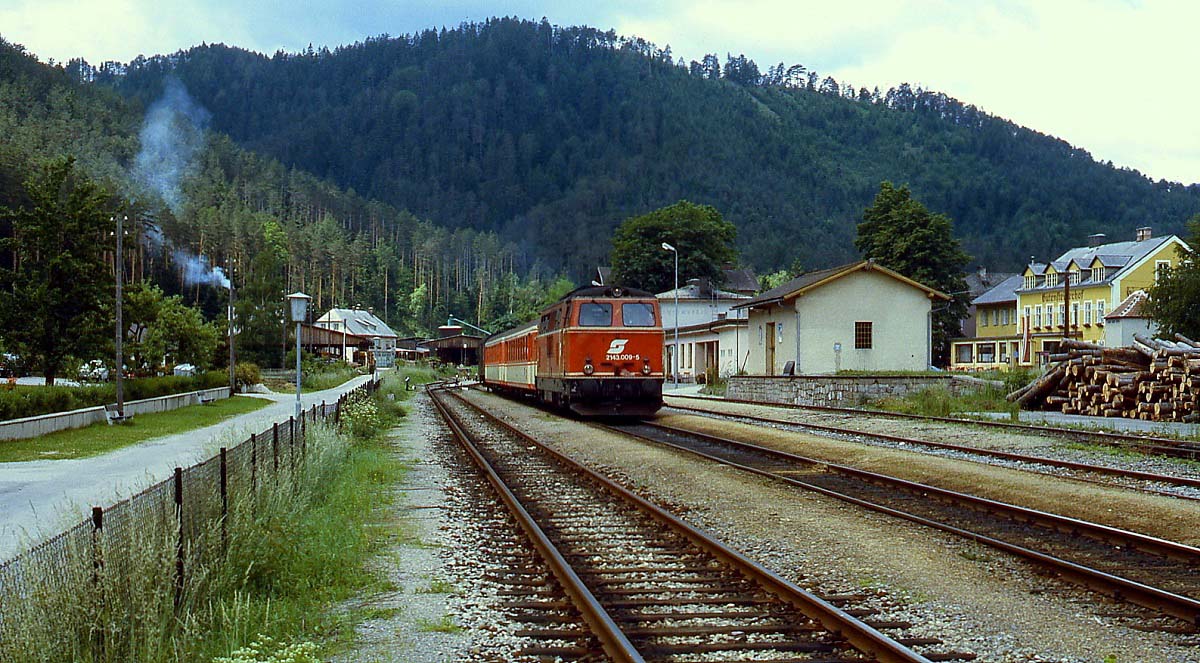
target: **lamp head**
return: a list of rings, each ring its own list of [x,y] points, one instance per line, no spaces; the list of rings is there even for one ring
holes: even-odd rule
[[[290,307],[291,318],[292,322],[302,322],[306,319],[307,307],[311,297],[301,292],[295,292],[288,296]]]
[[[665,250],[673,252],[676,252],[676,248],[666,242],[661,243],[661,247]]]

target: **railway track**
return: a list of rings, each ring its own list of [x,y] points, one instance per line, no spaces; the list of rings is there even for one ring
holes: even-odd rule
[[[1183,440],[1151,436],[1099,431],[1087,431],[1069,428],[963,418],[922,415],[829,406],[766,403],[737,399],[715,399],[693,396],[668,394],[666,398],[690,401],[714,401],[784,409],[834,413],[855,416],[864,416],[976,426],[1030,434],[1055,436],[1087,443],[1140,451],[1146,453],[1200,461],[1200,444]]]
[[[596,645],[613,661],[701,661],[724,660],[895,662],[972,660],[973,655],[940,650],[938,639],[903,636],[911,624],[873,620],[872,610],[855,608],[859,596],[818,597],[766,569],[607,478],[594,473],[448,391],[432,389],[434,403],[458,439],[503,500],[555,577],[552,584],[531,571],[527,601],[515,600],[515,605],[577,611],[587,630],[569,627],[570,619],[554,618],[548,626],[548,636],[561,642],[554,655],[586,659],[597,655]],[[518,551],[505,550],[523,563],[529,560]]]
[[[1134,603],[1185,622],[1190,633],[1200,622],[1200,549],[1123,530],[1007,504],[733,440],[662,425],[644,423],[611,425],[605,427],[648,441],[669,446],[887,514],[963,536],[1039,563],[1066,579],[1106,595]],[[1178,624],[1161,626],[1162,630],[1179,630]]]
[[[1136,482],[1136,489],[1142,492],[1183,499],[1200,501],[1200,478],[1149,472],[984,448],[843,427],[749,415],[721,412],[697,407],[673,405],[670,409],[758,425],[766,425],[802,431],[814,431],[820,434],[857,440],[879,440],[891,446],[901,446],[908,450],[917,447],[948,451],[980,458],[1021,464],[1023,470],[1034,471],[1031,466],[1040,466],[1070,471],[1073,479],[1107,485],[1114,485],[1112,481],[1089,478],[1090,476],[1121,479],[1130,482]],[[1042,470],[1041,474],[1052,474]]]

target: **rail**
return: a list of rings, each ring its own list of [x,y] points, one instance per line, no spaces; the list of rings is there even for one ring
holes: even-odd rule
[[[929,660],[832,604],[754,562],[666,511],[607,478],[585,467],[490,413],[460,398],[462,402],[490,424],[516,437],[528,448],[549,458],[658,522],[664,529],[682,536],[693,545],[737,571],[765,591],[844,639],[855,648],[879,661],[910,663]],[[642,660],[641,656],[632,646],[611,617],[587,587],[583,586],[578,574],[565,565],[565,558],[543,535],[535,539],[538,550],[549,549],[543,554],[564,587],[575,586],[568,590],[573,602],[596,632],[608,654],[617,660]],[[513,509],[514,516],[524,521],[521,527],[527,531],[542,532],[525,508]],[[492,484],[505,483],[494,470],[486,469],[485,473]],[[457,421],[450,426],[461,441],[468,435]],[[517,499],[506,487],[501,493],[506,504]],[[456,421],[443,403],[438,406],[448,421]],[[477,450],[470,454],[478,465],[487,461]],[[447,392],[441,389],[431,389],[435,403]]]
[[[931,496],[965,513],[976,512],[999,514],[1005,519],[1027,525],[1038,525],[1050,532],[1082,535],[1117,547],[1128,546],[1157,557],[1181,561],[1186,572],[1200,562],[1200,549],[1178,543],[1080,520],[1043,512],[814,459],[741,441],[658,424],[606,426],[612,430],[658,444],[666,445],[712,460],[883,513],[962,536],[1020,556],[1051,568],[1080,585],[1172,616],[1194,625],[1200,625],[1200,600],[1165,590],[1076,563],[986,534],[848,493],[797,478],[796,473],[785,469],[806,466],[815,468],[813,475],[839,475],[856,479],[864,485],[884,486],[922,497]],[[675,440],[639,431],[640,428],[669,433]],[[734,450],[733,455],[722,455],[716,449],[723,448]]]
[[[1159,454],[1195,460],[1200,459],[1200,446],[1177,439],[1101,431],[1090,431],[1068,428],[954,417],[948,417],[829,406],[770,403],[740,399],[712,398],[684,395],[665,394],[665,398],[722,402],[784,409],[807,410],[864,416],[868,416],[966,425],[1050,435],[1115,446],[1135,447]]]

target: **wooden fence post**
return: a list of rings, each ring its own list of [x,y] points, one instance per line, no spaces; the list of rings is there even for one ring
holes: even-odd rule
[[[272,432],[272,442],[273,464],[273,469],[276,481],[278,480],[279,462],[279,433],[278,424],[277,422],[273,425]]]
[[[221,508],[221,527],[222,547],[223,553],[228,554],[228,520],[229,516],[228,493],[228,478],[227,447],[220,447],[220,486]]]
[[[252,433],[250,438],[251,448],[251,457],[250,462],[251,478],[252,494],[256,494],[257,490],[257,433]]]
[[[104,514],[103,507],[92,507],[92,522],[93,528],[91,537],[93,564],[93,589],[96,593],[99,604],[103,607],[105,600],[105,596],[102,577],[104,565],[103,544],[102,540],[103,530],[103,518]],[[101,659],[105,658],[104,654],[105,646],[105,633],[104,628],[97,628],[95,643]]]
[[[174,498],[177,520],[176,570],[175,585],[175,607],[178,608],[182,605],[184,582],[184,556],[185,550],[182,468],[176,467],[174,471]]]

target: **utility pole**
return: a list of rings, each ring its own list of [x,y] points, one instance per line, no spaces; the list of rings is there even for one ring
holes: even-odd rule
[[[235,322],[235,310],[234,261],[231,256],[227,264],[228,268],[229,292],[228,319],[229,372],[229,387],[231,396],[237,393],[236,384]]]
[[[123,366],[123,337],[124,333],[123,318],[123,238],[124,230],[123,223],[126,217],[118,214],[115,218],[116,224],[116,251],[114,264],[116,304],[115,341],[117,414],[118,420],[123,420],[124,416],[123,407],[124,403]]]

